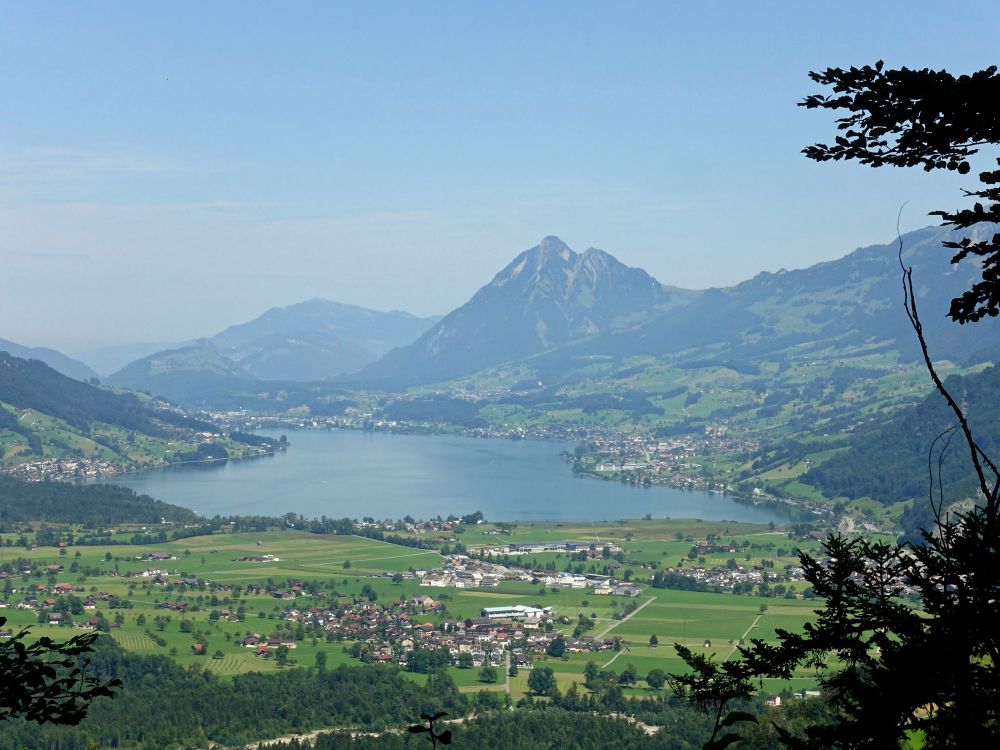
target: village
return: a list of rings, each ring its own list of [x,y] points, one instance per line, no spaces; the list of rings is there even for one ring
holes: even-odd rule
[[[603,478],[613,478],[644,486],[663,485],[684,489],[731,493],[735,489],[728,481],[711,473],[705,465],[707,456],[751,454],[759,450],[759,441],[734,436],[724,424],[705,428],[701,434],[686,435],[673,438],[658,439],[642,433],[609,436],[596,434],[578,446],[575,451],[562,453],[563,459],[572,464],[575,472]]]
[[[84,457],[73,458],[50,458],[0,465],[0,472],[25,481],[75,481],[83,479],[93,479],[125,473],[132,470],[132,464],[122,460],[117,461]],[[164,460],[161,465],[167,465]]]
[[[198,635],[196,624],[208,611],[208,622],[245,623],[254,613],[247,613],[249,597],[265,597],[285,603],[280,612],[266,616],[270,626],[263,632],[244,631],[238,643],[264,658],[274,658],[280,648],[282,656],[305,638],[348,643],[350,655],[366,662],[391,662],[413,671],[425,671],[425,660],[457,666],[496,666],[508,659],[510,664],[529,668],[534,657],[547,651],[558,637],[565,652],[604,651],[620,647],[619,639],[561,635],[556,628],[572,623],[552,606],[529,604],[482,608],[478,617],[459,619],[448,616],[446,589],[491,589],[506,581],[528,582],[550,588],[588,589],[588,593],[633,597],[641,593],[638,586],[599,575],[583,576],[539,570],[529,571],[457,554],[445,557],[442,567],[370,574],[368,578],[388,578],[442,591],[436,597],[424,593],[380,604],[372,586],[365,586],[357,596],[320,590],[315,583],[296,579],[229,585],[171,570],[164,565],[178,558],[168,552],[149,552],[132,558],[137,562],[157,565],[120,572],[117,568],[104,571],[102,575],[129,581],[128,597],[56,579],[79,571],[77,565],[6,563],[0,573],[5,592],[0,607],[31,611],[40,624],[108,631],[122,627],[137,586],[149,592],[159,589],[169,596],[155,599],[155,616],[137,615],[136,621],[154,641],[172,617],[180,618],[181,629]],[[248,564],[279,561],[277,555],[241,555],[232,562]],[[199,656],[207,645],[197,640],[190,647]],[[44,576],[45,582],[30,580]],[[99,607],[115,613],[106,615]]]

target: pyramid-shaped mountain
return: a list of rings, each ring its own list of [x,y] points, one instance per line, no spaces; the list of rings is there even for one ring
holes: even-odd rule
[[[619,362],[636,355],[671,356],[683,362],[715,363],[755,371],[761,363],[780,361],[788,354],[832,363],[843,352],[884,351],[888,357],[911,363],[921,357],[917,340],[902,309],[902,285],[898,242],[860,248],[844,257],[797,270],[763,273],[732,287],[706,290],[689,304],[673,308],[641,326],[569,344],[531,360],[533,375],[547,382],[560,379],[595,357]],[[941,227],[929,227],[902,235],[902,262],[914,271],[915,291],[926,336],[935,358],[970,364],[995,360],[1000,341],[1000,327],[994,319],[961,327],[946,316],[952,298],[971,286],[982,271],[973,261],[952,265],[950,252],[942,248],[942,240],[956,240],[964,234]]]
[[[397,385],[444,380],[552,349],[565,343],[641,324],[660,312],[690,300],[695,293],[666,287],[642,270],[624,265],[608,253],[592,248],[577,254],[558,238],[550,236],[534,247],[521,253],[466,303],[449,314],[413,344],[394,350],[355,377],[366,382]]]

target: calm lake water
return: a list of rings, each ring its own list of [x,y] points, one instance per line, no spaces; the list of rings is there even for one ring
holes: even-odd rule
[[[762,522],[786,520],[772,510],[740,503],[723,496],[664,487],[638,488],[573,475],[558,453],[573,446],[556,442],[487,440],[452,436],[425,436],[322,430],[287,432],[291,447],[285,453],[253,460],[181,466],[112,478],[112,482],[207,515],[282,515],[291,511],[305,516],[399,518],[408,514],[418,518],[482,511],[489,520],[607,520],[645,516]]]

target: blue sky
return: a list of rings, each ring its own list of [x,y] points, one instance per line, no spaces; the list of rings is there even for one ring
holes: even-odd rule
[[[804,266],[893,238],[897,209],[907,200],[903,228],[924,226],[930,209],[958,206],[967,177],[809,162],[799,149],[833,133],[832,117],[794,106],[814,89],[808,70],[874,62],[967,72],[996,63],[1000,3],[964,3],[959,17],[930,2],[838,3],[820,11],[797,3],[537,3],[26,3],[0,2],[0,189],[0,337],[75,351],[127,341],[182,341],[248,319],[268,308],[318,296],[381,309],[441,314],[460,304],[515,255],[550,233],[579,250],[597,246],[671,284],[695,288],[733,284],[761,271]]]

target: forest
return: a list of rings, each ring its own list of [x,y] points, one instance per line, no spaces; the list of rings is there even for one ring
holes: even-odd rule
[[[0,400],[19,408],[30,408],[62,420],[71,425],[86,430],[95,422],[119,425],[127,429],[136,430],[149,435],[164,435],[164,430],[153,422],[153,414],[133,394],[120,394],[98,388],[62,375],[41,362],[15,357],[0,351]]]
[[[188,524],[198,521],[198,516],[191,510],[154,499],[146,495],[139,495],[130,489],[113,485],[82,486],[55,482],[26,482],[0,475],[0,495],[3,499],[0,509],[0,531],[13,531],[19,524],[41,520],[56,524],[77,524],[93,529],[124,524],[160,524],[163,519],[171,523]]]
[[[116,675],[123,683],[115,697],[95,700],[86,718],[77,726],[38,725],[22,720],[8,720],[0,737],[0,750],[17,750],[22,747],[58,747],[64,750],[84,750],[96,746],[158,750],[175,747],[241,746],[258,739],[305,733],[317,729],[343,727],[344,731],[318,737],[315,749],[427,748],[427,737],[407,734],[402,728],[419,720],[420,715],[443,711],[456,722],[450,724],[455,748],[631,748],[685,750],[701,747],[710,723],[704,714],[673,695],[628,701],[613,684],[596,679],[592,690],[581,691],[575,685],[563,695],[557,692],[543,698],[527,697],[512,711],[503,710],[502,698],[495,693],[461,694],[447,673],[431,670],[425,685],[415,684],[396,667],[377,665],[323,669],[290,669],[271,675],[251,673],[223,680],[197,667],[185,669],[166,657],[132,655],[121,650],[110,637],[98,638],[86,673],[102,680]],[[762,717],[762,726],[772,719],[793,731],[807,717],[813,720],[824,712],[820,701],[804,700],[779,713],[769,712],[760,700],[742,707]],[[747,750],[768,750],[777,746],[772,732],[751,727],[745,731]],[[307,746],[293,740],[275,747],[291,750]],[[638,722],[661,727],[648,733]],[[614,718],[625,712],[634,717],[628,721]]]
[[[122,651],[110,638],[99,638],[86,674],[100,678],[117,677],[123,682],[114,699],[97,699],[79,726],[38,725],[21,720],[8,720],[0,737],[0,750],[16,750],[22,747],[59,747],[65,750],[84,750],[91,746],[160,749],[170,747],[205,747],[210,742],[236,746],[258,739],[332,726],[362,727],[370,732],[404,724],[422,713],[444,710],[455,716],[464,714],[467,702],[447,676],[433,675],[424,687],[404,678],[398,670],[375,667],[343,667],[333,670],[290,669],[275,675],[247,674],[223,680],[199,668],[183,669],[168,657],[131,655]]]
[[[949,445],[948,430],[954,426],[954,416],[937,393],[932,393],[914,409],[907,410],[887,422],[875,422],[852,442],[851,448],[809,471],[804,479],[831,497],[844,496],[849,498],[870,497],[886,504],[915,498],[914,508],[904,519],[905,528],[911,533],[921,526],[929,527],[932,519],[918,510],[927,505],[929,459],[947,502],[967,497],[975,491],[976,479],[966,448],[957,441]],[[1000,441],[994,428],[1000,417],[1000,368],[990,367],[980,373],[964,377],[955,375],[947,379],[945,385],[966,408],[972,429],[984,451],[994,455],[1000,447]],[[945,436],[934,444],[937,435]],[[927,448],[933,444],[930,456]]]

